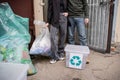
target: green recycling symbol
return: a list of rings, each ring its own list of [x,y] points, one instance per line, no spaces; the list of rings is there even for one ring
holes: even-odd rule
[[[79,56],[74,56],[70,59],[70,63],[75,66],[80,66],[81,62],[82,63]]]

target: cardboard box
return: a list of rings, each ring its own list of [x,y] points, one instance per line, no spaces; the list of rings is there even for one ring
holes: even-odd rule
[[[85,67],[86,61],[87,56],[88,58],[88,54],[90,54],[90,50],[89,50],[88,46],[72,45],[66,45],[65,49],[66,55],[66,67],[75,68],[80,69],[84,69]]]
[[[0,80],[27,80],[27,71],[29,67],[27,64],[20,64],[6,63],[0,63]]]

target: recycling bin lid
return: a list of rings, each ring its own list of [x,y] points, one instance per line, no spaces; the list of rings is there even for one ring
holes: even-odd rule
[[[65,48],[65,51],[68,52],[72,52],[85,54],[89,54],[90,52],[89,47],[87,46],[75,45],[67,44]]]

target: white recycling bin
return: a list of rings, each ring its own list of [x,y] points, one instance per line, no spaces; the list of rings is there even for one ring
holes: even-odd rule
[[[27,64],[18,64],[14,63],[16,64],[12,63],[6,63],[0,62],[0,80],[27,80],[27,71],[29,67]]]
[[[79,69],[84,69],[85,68],[86,60],[88,56],[89,53],[90,55],[90,51],[88,47],[89,46],[72,45],[67,44],[65,48],[66,56],[66,67],[74,68]]]

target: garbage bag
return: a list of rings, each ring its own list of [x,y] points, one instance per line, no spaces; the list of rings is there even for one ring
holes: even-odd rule
[[[42,22],[38,21],[36,21],[35,24],[39,25],[40,29],[39,27],[40,31],[39,29],[39,34],[36,38],[32,45],[31,49],[30,50],[30,54],[39,54],[45,56],[50,56],[50,52],[49,54],[51,46],[50,35],[48,27],[46,27],[45,22],[40,21]]]
[[[29,55],[28,44],[30,43],[31,37],[29,33],[29,20],[28,18],[24,18],[15,14],[14,14],[12,10],[7,2],[3,3],[0,3],[0,61],[7,62],[16,63],[29,64],[29,67],[28,74],[32,74],[36,73],[36,70],[32,63],[32,62]]]

